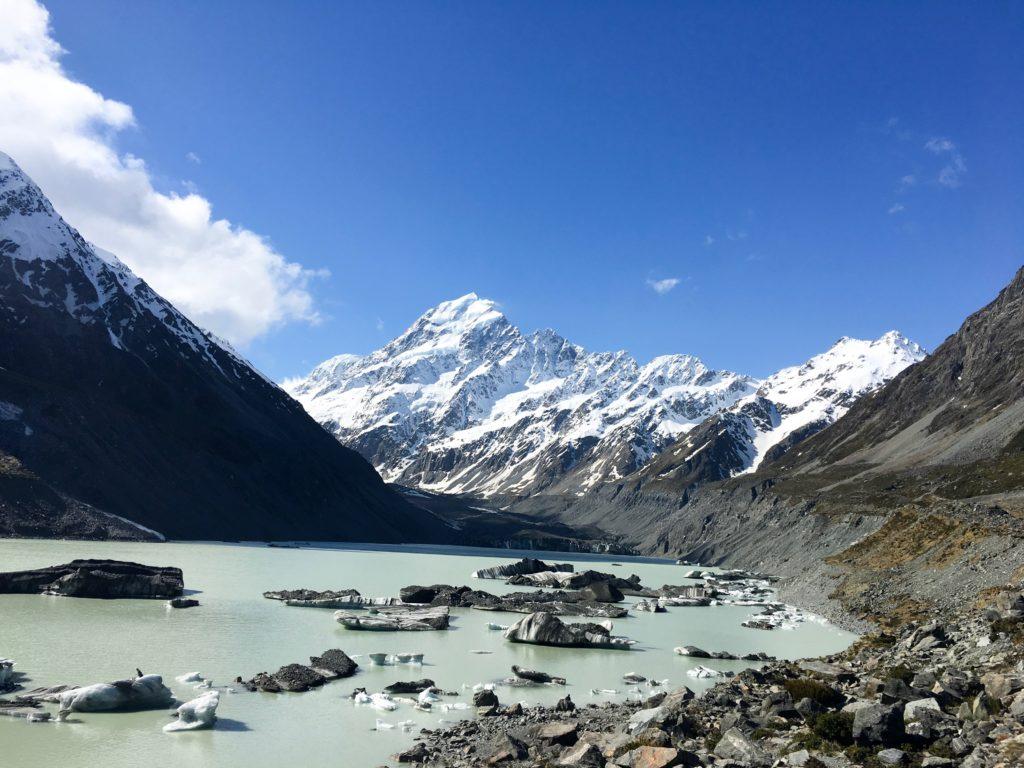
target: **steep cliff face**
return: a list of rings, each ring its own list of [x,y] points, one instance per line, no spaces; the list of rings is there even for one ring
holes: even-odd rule
[[[307,416],[302,407],[221,342],[192,323],[112,255],[91,246],[55,212],[47,198],[10,158],[0,153],[0,458],[0,534],[113,536],[162,534],[170,538],[307,538],[388,541],[444,539],[448,530],[431,515],[411,506],[389,489],[364,459],[342,446]]]

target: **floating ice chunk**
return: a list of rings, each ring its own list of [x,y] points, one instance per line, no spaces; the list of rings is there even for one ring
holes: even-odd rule
[[[357,691],[354,696],[354,703],[358,705],[367,705],[372,704],[372,700],[371,696],[364,691]]]
[[[394,729],[395,725],[387,722],[379,718],[377,718],[375,722],[375,729],[379,731],[383,730],[387,730]]]
[[[442,698],[437,694],[438,689],[434,688],[427,688],[420,692],[417,699],[419,704],[439,702]]]
[[[171,732],[212,728],[216,720],[216,711],[219,704],[219,692],[211,690],[177,708],[177,720],[168,724],[162,729],[166,732]]]
[[[134,679],[96,684],[63,692],[56,697],[63,712],[76,711],[80,712],[162,708],[170,704],[173,700],[172,692],[163,684],[161,675],[145,675]]]
[[[615,689],[591,689],[591,695],[618,695],[619,691]]]
[[[191,672],[175,677],[176,681],[182,683],[195,683],[203,681],[204,679],[203,675],[199,672]]]
[[[451,703],[447,703],[443,704],[443,708],[445,711],[458,710],[464,710],[468,709],[468,705],[464,702],[455,702]]]
[[[392,711],[396,710],[398,705],[396,703],[387,693],[375,693],[370,696],[372,707],[380,711]]]
[[[488,630],[499,631],[503,631],[508,629],[508,625],[503,625],[492,622],[488,622],[486,626]]]
[[[699,664],[698,666],[687,671],[687,673],[690,677],[697,678],[715,678],[725,676],[725,673]]]
[[[382,666],[387,664],[388,654],[386,653],[369,653],[368,656],[370,660],[371,665]]]
[[[203,680],[203,681],[193,686],[193,690],[212,689],[212,680]]]
[[[468,651],[472,654],[484,655],[488,655],[494,652],[490,650],[475,649]]]

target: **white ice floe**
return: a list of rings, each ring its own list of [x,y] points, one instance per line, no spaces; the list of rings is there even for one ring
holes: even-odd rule
[[[167,706],[173,701],[173,693],[162,683],[162,677],[158,675],[146,675],[133,679],[92,685],[61,692],[57,697],[61,712],[76,711],[82,712],[156,708]]]
[[[508,625],[503,625],[492,622],[487,622],[487,630],[498,631],[503,631],[508,629]]]
[[[196,683],[204,681],[203,675],[199,672],[190,672],[178,676],[175,678],[178,683]]]
[[[177,719],[163,727],[164,732],[171,732],[212,728],[216,720],[216,711],[219,704],[219,691],[211,690],[190,701],[183,704],[177,708]]]
[[[688,676],[701,679],[722,677],[726,675],[722,672],[699,664],[698,666],[687,671]]]
[[[375,729],[379,731],[384,730],[390,730],[395,728],[395,725],[387,722],[379,718],[377,718],[375,722]]]
[[[441,697],[437,693],[437,688],[427,688],[420,692],[417,699],[419,704],[430,704],[441,701]]]
[[[372,707],[380,711],[393,711],[397,709],[397,704],[388,693],[375,693],[370,696],[371,701],[370,703]]]

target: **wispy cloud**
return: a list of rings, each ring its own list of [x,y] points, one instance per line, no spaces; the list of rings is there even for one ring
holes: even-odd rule
[[[917,182],[916,176],[913,174],[908,174],[900,177],[899,184],[900,188],[905,189],[914,186]]]
[[[376,330],[379,332],[383,332],[385,327],[384,320],[378,317],[375,324]]]
[[[946,163],[939,172],[937,180],[940,185],[949,188],[955,188],[961,186],[962,178],[967,171],[967,165],[962,155],[954,142],[947,138],[941,137],[933,137],[925,143],[924,148],[932,153],[946,158]]]
[[[703,243],[706,246],[712,246],[716,241],[715,239],[711,234],[706,234]]]
[[[888,210],[888,214],[892,215],[905,211],[905,206],[901,203],[894,203]]]
[[[747,239],[748,234],[745,230],[741,230],[736,232],[727,232],[726,235],[727,239],[731,241],[739,241]]]
[[[660,295],[666,294],[675,288],[680,282],[679,278],[672,277],[655,280],[650,278],[646,281],[648,286],[656,293]]]
[[[188,161],[194,164],[198,165],[202,163],[200,156],[196,153],[192,151],[188,151],[185,156]]]

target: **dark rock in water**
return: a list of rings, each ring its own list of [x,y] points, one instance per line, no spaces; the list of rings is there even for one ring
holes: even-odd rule
[[[323,675],[332,679],[353,676],[358,668],[358,664],[351,659],[346,653],[338,649],[332,649],[324,652],[319,656],[310,656],[310,665],[322,674],[329,671],[330,675]]]
[[[427,689],[436,687],[434,681],[429,679],[423,679],[414,681],[398,681],[385,687],[384,690],[389,693],[419,693]]]
[[[410,748],[396,755],[395,758],[399,763],[422,763],[426,761],[428,755],[426,747],[422,742],[418,742]]]
[[[473,578],[492,579],[505,579],[511,576],[522,574],[536,573],[548,571],[561,572],[573,572],[574,568],[571,564],[548,564],[540,560],[532,558],[524,558],[518,562],[479,570],[473,573]]]
[[[485,689],[474,693],[473,698],[473,704],[477,707],[499,706],[499,701],[498,697],[493,690]]]
[[[75,560],[67,564],[32,570],[0,573],[0,593],[42,593],[72,597],[148,599],[166,599],[180,596],[183,591],[183,577],[181,569],[173,567],[159,567],[113,560]]]
[[[607,628],[599,624],[587,623],[566,624],[549,612],[538,612],[525,617],[505,631],[504,637],[513,642],[566,647],[590,647],[629,650],[633,642],[625,638],[612,636]]]
[[[543,684],[552,683],[562,685],[566,685],[566,679],[561,677],[552,676],[544,672],[524,669],[516,665],[512,665],[511,670],[516,677],[534,682]]]
[[[168,601],[168,605],[169,607],[178,609],[194,607],[198,607],[200,603],[197,599],[180,597],[178,598],[174,598]]]
[[[294,590],[282,590],[263,592],[265,598],[284,601],[293,600],[307,601],[312,600],[341,599],[360,596],[359,592],[353,589],[337,591],[330,590],[324,591],[319,591],[307,589],[298,589]]]
[[[296,663],[292,663],[281,667],[272,677],[281,689],[285,691],[300,692],[305,691],[312,687],[318,687],[326,683],[326,678],[319,672],[308,666]]]
[[[580,594],[581,599],[585,601],[591,600],[596,602],[609,603],[621,602],[624,598],[623,594],[615,585],[608,581],[599,581],[591,584],[581,589]]]
[[[575,711],[576,707],[575,703],[572,701],[571,696],[567,694],[566,696],[558,701],[555,706],[555,710],[561,712],[568,712]]]
[[[436,598],[438,594],[446,585],[437,585],[430,587],[426,587],[418,585],[412,585],[401,588],[399,596],[402,601],[407,603],[424,604],[430,603]]]

